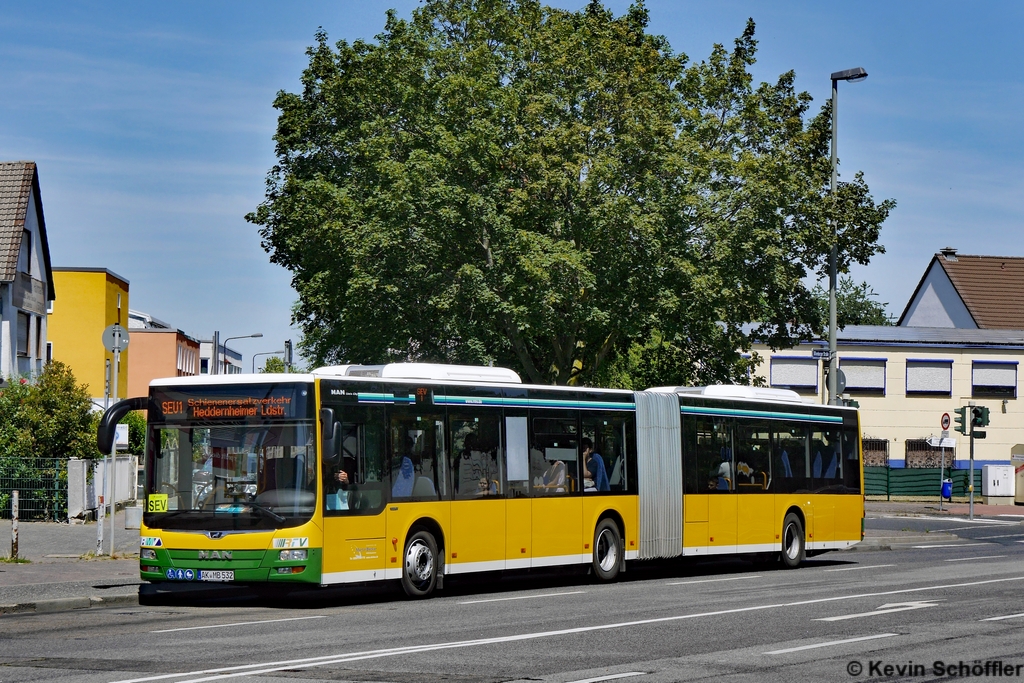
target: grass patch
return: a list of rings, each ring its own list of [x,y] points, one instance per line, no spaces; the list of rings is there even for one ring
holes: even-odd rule
[[[19,557],[13,558],[9,556],[0,556],[0,563],[15,564],[27,564],[32,562],[28,559],[23,557]]]
[[[105,554],[98,554],[94,551],[90,551],[80,556],[80,559],[85,560],[113,560],[134,559],[138,559],[138,553],[128,553],[116,551],[111,555]]]

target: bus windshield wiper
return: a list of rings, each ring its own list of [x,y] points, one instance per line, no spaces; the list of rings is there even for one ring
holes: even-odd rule
[[[279,523],[285,521],[287,518],[275,512],[269,508],[254,502],[247,502],[245,505],[269,517]]]

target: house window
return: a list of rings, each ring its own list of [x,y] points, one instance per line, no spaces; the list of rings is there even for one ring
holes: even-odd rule
[[[53,359],[53,343],[48,341],[46,344],[46,355],[45,360],[48,365]]]
[[[29,334],[31,319],[29,315],[19,311],[17,314],[17,327],[16,352],[18,356],[24,357],[28,356],[29,348]]]
[[[1017,376],[1017,361],[981,361],[975,360],[972,366],[972,397],[1016,398]]]
[[[27,230],[23,230],[23,234],[19,256],[18,266],[18,270],[28,275],[32,275],[31,266],[32,233]]]
[[[818,392],[819,367],[817,359],[801,356],[773,356],[771,360],[770,375],[770,383],[772,387],[788,388],[798,391]]]
[[[840,362],[840,367],[846,378],[846,392],[859,394],[884,396],[886,387],[885,375],[886,365],[886,358],[842,358]]]
[[[43,338],[42,327],[42,317],[35,317],[35,342],[36,350],[35,357],[38,359],[43,358],[44,354],[45,342]]]
[[[906,370],[906,395],[950,397],[952,392],[952,360],[922,360],[908,360]]]
[[[202,358],[200,362],[200,374],[209,374],[209,358]]]

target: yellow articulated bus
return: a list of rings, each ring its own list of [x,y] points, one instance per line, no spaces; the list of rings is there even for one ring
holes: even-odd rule
[[[862,540],[864,513],[858,415],[855,409],[807,404],[790,391],[731,386],[657,388],[641,392],[522,384],[515,372],[501,368],[411,364],[325,367],[308,374],[185,377],[154,380],[148,397],[124,400],[107,411],[100,428],[99,447],[108,451],[116,422],[130,409],[148,410],[145,501],[140,554],[141,578],[149,582],[216,582],[324,585],[399,580],[408,595],[421,598],[442,587],[445,576],[467,573],[589,564],[598,579],[613,580],[632,560],[741,553],[776,554],[787,567],[799,566],[806,555],[850,546]]]

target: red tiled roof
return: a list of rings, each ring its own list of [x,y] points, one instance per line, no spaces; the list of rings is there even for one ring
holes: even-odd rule
[[[981,256],[955,254],[955,260],[951,260],[940,254],[935,257],[942,267],[980,329],[1024,329],[1024,257]]]
[[[16,162],[0,162],[0,281],[13,281],[15,276],[22,238],[36,167],[33,161],[18,161]]]

